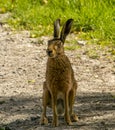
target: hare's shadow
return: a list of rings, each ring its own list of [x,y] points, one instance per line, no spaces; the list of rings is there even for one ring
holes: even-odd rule
[[[42,111],[41,107],[42,103],[42,101],[41,97],[22,97],[18,96],[10,98],[8,97],[0,97],[0,109],[1,113],[6,113],[8,116],[9,119],[11,117],[8,115],[14,116],[21,115],[28,115],[28,118],[20,120],[16,120],[7,124],[5,123],[0,123],[1,128],[4,128],[14,130],[37,130],[54,129],[58,130],[59,128],[62,129],[77,129],[75,128],[82,129],[90,129],[94,130],[103,129],[101,130],[110,129],[108,128],[113,129],[115,128],[115,118],[114,116],[107,119],[99,119],[95,121],[94,121],[86,122],[85,120],[91,117],[93,117],[98,116],[96,115],[102,116],[107,113],[115,114],[115,98],[110,95],[112,94],[106,93],[79,93],[81,94],[77,95],[74,107],[74,111],[78,114],[79,118],[80,118],[78,122],[73,124],[73,126],[66,126],[65,122],[63,117],[59,118],[60,125],[58,126],[60,127],[53,128],[51,127],[52,115],[48,116],[49,122],[50,123],[46,126],[42,126],[39,124],[40,116]],[[50,110],[49,108],[47,112],[52,113],[51,108]],[[107,121],[110,120],[110,122]]]

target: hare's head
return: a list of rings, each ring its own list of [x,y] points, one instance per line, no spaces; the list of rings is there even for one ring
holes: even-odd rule
[[[54,38],[53,39],[48,41],[48,44],[47,51],[46,51],[48,56],[51,58],[54,58],[60,55],[63,55],[64,53],[64,44],[66,37],[69,33],[72,25],[73,19],[68,19],[65,24],[64,24],[60,35],[60,19],[57,19],[54,23]]]

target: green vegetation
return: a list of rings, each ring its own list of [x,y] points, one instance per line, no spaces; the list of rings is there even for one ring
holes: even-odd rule
[[[69,18],[73,18],[74,20],[74,24],[73,29],[75,33],[79,33],[79,37],[86,39],[93,39],[97,38],[101,42],[105,41],[111,43],[115,42],[115,9],[114,4],[115,6],[115,0],[0,0],[0,12],[3,13],[8,12],[8,11],[12,13],[12,17],[8,20],[8,23],[17,29],[25,29],[30,30],[36,35],[31,35],[34,36],[47,35],[51,35],[52,31],[52,25],[53,21],[57,18],[61,19],[62,23]]]

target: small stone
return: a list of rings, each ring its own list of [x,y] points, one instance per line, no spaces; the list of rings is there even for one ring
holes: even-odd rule
[[[84,46],[87,42],[88,41],[78,40],[77,39],[77,43],[80,45],[83,45]]]

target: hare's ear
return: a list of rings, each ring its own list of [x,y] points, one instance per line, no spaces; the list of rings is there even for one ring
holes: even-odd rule
[[[62,29],[60,38],[63,43],[65,42],[66,37],[69,33],[73,22],[73,19],[68,19],[64,25]]]
[[[54,38],[59,38],[60,32],[60,19],[57,19],[54,23]]]

